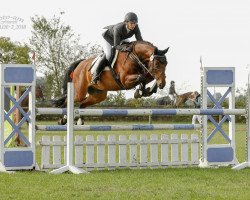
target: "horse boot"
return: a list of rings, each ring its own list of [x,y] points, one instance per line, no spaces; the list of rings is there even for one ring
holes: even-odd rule
[[[91,84],[96,85],[98,80],[99,80],[99,77],[102,71],[106,65],[107,61],[108,62],[106,58],[106,56],[107,55],[103,54],[100,59],[99,58],[97,62],[99,62],[95,64],[97,64],[97,66],[96,70],[93,75]]]

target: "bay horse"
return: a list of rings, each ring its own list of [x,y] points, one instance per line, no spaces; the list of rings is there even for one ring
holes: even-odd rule
[[[71,75],[71,79],[68,72],[65,78],[66,82],[72,81],[74,85],[74,101],[79,103],[81,109],[98,103],[106,99],[108,90],[109,91],[128,90],[134,88],[140,84],[146,85],[147,84],[155,79],[156,81],[156,86],[162,89],[166,85],[165,76],[165,71],[167,64],[167,60],[165,55],[168,51],[169,47],[164,50],[160,50],[151,43],[144,41],[137,41],[127,44],[123,44],[130,47],[131,51],[119,51],[115,62],[112,69],[111,67],[109,71],[103,71],[100,76],[100,79],[96,85],[91,84],[92,76],[91,71],[92,63],[95,58],[91,58],[83,60],[76,64],[75,69]],[[66,107],[67,95],[65,95],[59,99],[55,99],[51,102],[57,107]]]
[[[35,94],[36,100],[40,100],[43,101],[45,100],[42,88],[40,85],[36,85],[35,90]],[[21,105],[22,107],[27,108],[29,104],[29,96],[26,96],[21,103]],[[24,92],[23,90],[21,93],[21,96]]]
[[[42,88],[40,85],[37,85],[35,88],[35,95],[36,99],[42,100],[43,101],[45,100]],[[29,96],[26,96],[21,103],[22,104],[20,104],[24,111],[26,112],[28,111],[29,103]],[[17,133],[16,136],[16,138],[14,140],[18,147],[19,146],[26,146],[26,145]],[[22,115],[20,113],[20,111],[16,110],[15,114],[14,115],[14,122],[16,123],[20,122],[17,120],[21,120],[16,116],[20,114],[22,119]],[[25,91],[21,91],[21,93],[19,97],[16,97],[19,99]],[[28,121],[27,122],[28,124]]]
[[[199,93],[196,91],[192,92],[188,92],[180,95],[177,95],[176,99],[176,103],[175,106],[178,107],[183,104],[189,99],[193,101],[194,101],[196,97]]]

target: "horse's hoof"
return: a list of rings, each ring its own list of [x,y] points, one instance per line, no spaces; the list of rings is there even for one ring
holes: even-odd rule
[[[150,88],[148,88],[150,87],[146,88],[143,92],[142,96],[145,97],[151,96],[153,94],[151,93],[150,92]]]
[[[84,121],[80,118],[79,118],[76,123],[76,125],[84,125]]]
[[[142,94],[139,94],[142,92],[138,89],[137,89],[134,94],[134,97],[135,99],[143,97],[142,96]]]
[[[154,87],[151,91],[151,87],[149,91],[151,94],[158,92],[157,91],[157,87]]]
[[[65,125],[67,123],[67,119],[61,118],[60,120],[59,118],[58,125]]]

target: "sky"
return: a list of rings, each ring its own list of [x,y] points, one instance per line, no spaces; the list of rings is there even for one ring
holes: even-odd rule
[[[103,27],[123,21],[124,17],[127,12],[134,12],[138,15],[140,27],[143,39],[152,43],[160,49],[171,48],[167,54],[168,64],[166,71],[167,89],[171,80],[175,80],[178,93],[196,90],[200,91],[200,57],[202,55],[203,67],[236,67],[236,87],[244,87],[247,82],[247,75],[248,71],[247,67],[250,63],[250,0],[196,0],[164,0],[144,1],[128,0],[124,1],[114,0],[107,0],[103,1],[99,0],[84,1],[76,0],[67,1],[51,0],[36,1],[26,0],[19,1],[15,0],[9,1],[5,1],[1,0],[0,7],[0,23],[4,16],[18,17],[23,20],[19,23],[27,27],[17,30],[13,30],[9,28],[0,28],[0,36],[10,37],[13,41],[27,42],[31,36],[31,23],[30,18],[35,15],[44,16],[49,18],[64,11],[63,21],[67,24],[71,26],[75,33],[80,35],[82,44],[90,43],[95,44],[101,44],[101,35]],[[132,92],[127,95],[131,96]]]

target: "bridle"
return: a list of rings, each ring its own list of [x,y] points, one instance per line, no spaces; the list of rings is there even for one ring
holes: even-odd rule
[[[156,60],[160,62],[161,63],[165,64],[167,63],[165,55],[155,55],[154,53],[150,56],[148,65],[147,66],[143,63],[140,60],[136,53],[134,53],[134,46],[136,45],[133,45],[133,51],[129,53],[129,57],[139,65],[142,69],[145,76],[148,74],[152,77],[154,78],[155,76],[155,63],[154,61]],[[156,81],[161,75],[165,72],[161,72],[159,76],[157,78],[156,76]]]

